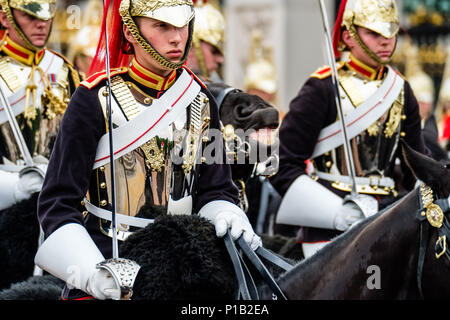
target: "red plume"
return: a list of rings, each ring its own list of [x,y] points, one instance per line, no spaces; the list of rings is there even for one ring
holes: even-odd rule
[[[105,26],[108,25],[109,51],[110,59],[110,68],[116,68],[124,66],[128,66],[130,59],[130,55],[129,43],[125,38],[122,31],[123,25],[119,10],[121,0],[105,0],[101,31],[95,57],[94,58],[88,72],[88,76],[92,75],[92,74],[106,69],[105,63],[106,59],[106,39]],[[110,16],[110,20],[108,24],[108,11]],[[111,3],[112,1],[112,8],[109,10]]]
[[[340,57],[342,55],[341,54],[338,49],[339,42],[341,37],[341,32],[342,34],[341,28],[343,17],[343,16],[347,2],[347,0],[342,0],[340,6],[335,24],[332,38],[333,42],[333,48],[336,59]]]

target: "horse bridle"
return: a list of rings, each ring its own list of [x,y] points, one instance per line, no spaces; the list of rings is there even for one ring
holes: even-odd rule
[[[272,291],[272,299],[275,300],[281,299],[288,300],[284,294],[264,264],[259,257],[263,258],[285,271],[287,271],[293,268],[293,266],[268,250],[261,246],[254,251],[245,241],[242,236],[236,240],[236,245],[233,241],[229,232],[224,237],[225,245],[232,261],[238,285],[235,298],[237,299],[250,300],[259,300],[259,293],[252,276],[244,260],[244,254],[257,270]],[[242,254],[240,254],[238,248],[241,249]]]
[[[415,216],[420,222],[420,241],[418,262],[417,271],[417,282],[420,295],[423,299],[422,282],[422,277],[424,261],[429,239],[430,226],[431,226],[437,229],[438,239],[435,244],[435,256],[437,260],[444,255],[450,260],[450,249],[447,245],[447,242],[450,238],[450,223],[445,215],[450,209],[450,197],[446,198],[441,198],[434,200],[432,189],[423,183],[420,185],[419,194],[420,208]],[[429,223],[424,223],[426,221]]]

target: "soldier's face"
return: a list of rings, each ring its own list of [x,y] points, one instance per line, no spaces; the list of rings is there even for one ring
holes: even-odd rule
[[[187,61],[188,66],[191,70],[195,70],[200,72],[200,59],[203,58],[208,74],[210,76],[213,72],[217,72],[224,61],[224,57],[216,47],[202,40],[200,41],[201,51],[202,57],[197,57],[197,52],[193,46],[189,53]]]
[[[38,47],[42,47],[46,44],[51,28],[52,20],[45,21],[36,18],[22,11],[13,9],[13,15],[16,22],[18,26],[22,31],[27,38],[34,46]],[[26,45],[13,26],[8,21],[6,26],[9,35],[12,40],[26,47]]]
[[[357,27],[357,31],[361,40],[363,41],[365,45],[383,61],[389,61],[395,49],[396,45],[396,36],[388,39],[377,33],[365,28]],[[373,61],[364,51],[356,41],[353,37],[351,37],[348,31],[344,31],[343,36],[343,40],[350,48],[351,53],[359,60],[372,67],[376,68],[379,66],[377,62]]]
[[[206,65],[206,67],[210,75],[213,71],[218,71],[218,70],[223,62],[224,62],[224,58],[218,49],[214,46],[206,42],[202,41],[201,44],[202,50]]]
[[[188,25],[181,28],[178,28],[170,24],[150,18],[144,17],[139,17],[135,19],[142,36],[153,46],[153,48],[168,60],[172,62],[177,63],[181,61],[184,55],[189,33]],[[170,72],[170,70],[165,69],[146,52],[135,40],[131,35],[127,35],[127,31],[124,30],[126,39],[131,42],[134,48],[136,58],[139,62],[153,71],[163,76]]]

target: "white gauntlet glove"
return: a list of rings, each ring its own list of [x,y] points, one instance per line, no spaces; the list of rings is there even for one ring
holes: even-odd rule
[[[19,202],[30,198],[33,193],[41,191],[47,166],[48,164],[35,162],[35,165],[29,167],[25,167],[13,164],[6,164],[15,169],[11,171],[0,170],[0,210],[6,209]],[[33,158],[42,162],[41,158],[46,159],[43,157],[39,158]]]
[[[119,283],[106,268],[102,267],[98,268],[98,264],[107,262],[91,238],[84,226],[76,223],[70,223],[64,225],[49,235],[39,248],[35,257],[35,264],[56,277],[66,282],[69,286],[77,288],[84,291],[97,299],[121,299],[121,294],[119,287]],[[128,272],[127,268],[120,269],[128,275],[134,272]],[[132,288],[132,281],[130,285]]]
[[[36,155],[38,156],[33,157],[33,166],[27,166],[19,172],[19,180],[15,186],[14,191],[14,196],[16,203],[30,198],[33,193],[41,191],[47,168],[48,164],[48,160],[44,157],[40,155]]]
[[[21,175],[14,189],[14,196],[16,203],[17,203],[23,200],[29,199],[33,193],[41,191],[44,179],[44,176],[40,173],[36,171],[28,171]]]
[[[101,300],[109,299],[118,300],[120,299],[120,291],[119,286],[115,280],[110,272],[105,269],[97,269],[89,278],[87,286],[86,291],[95,298]]]
[[[342,231],[346,231],[348,229],[353,225],[359,221],[365,218],[362,212],[356,204],[351,202],[347,202],[339,207],[338,211],[336,213],[334,221],[334,225],[335,229]]]
[[[199,210],[199,215],[207,219],[213,223],[218,237],[223,237],[230,228],[230,233],[233,240],[237,239],[242,235],[246,243],[254,250],[261,246],[262,242],[259,236],[254,231],[245,213],[236,205],[230,202],[222,200],[217,200],[208,203]]]

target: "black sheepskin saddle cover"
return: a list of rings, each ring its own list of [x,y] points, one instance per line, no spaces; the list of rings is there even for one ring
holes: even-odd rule
[[[233,267],[225,246],[223,239],[216,237],[214,227],[209,221],[196,215],[180,216],[163,215],[156,218],[154,223],[134,233],[120,245],[120,256],[136,261],[141,267],[135,281],[132,300],[199,300],[222,299],[233,299],[237,287]]]
[[[38,193],[34,193],[31,198],[23,201],[0,212],[0,289],[7,288],[12,284],[26,279],[32,275],[34,266],[34,258],[38,244],[39,233],[40,231],[36,212]]]

